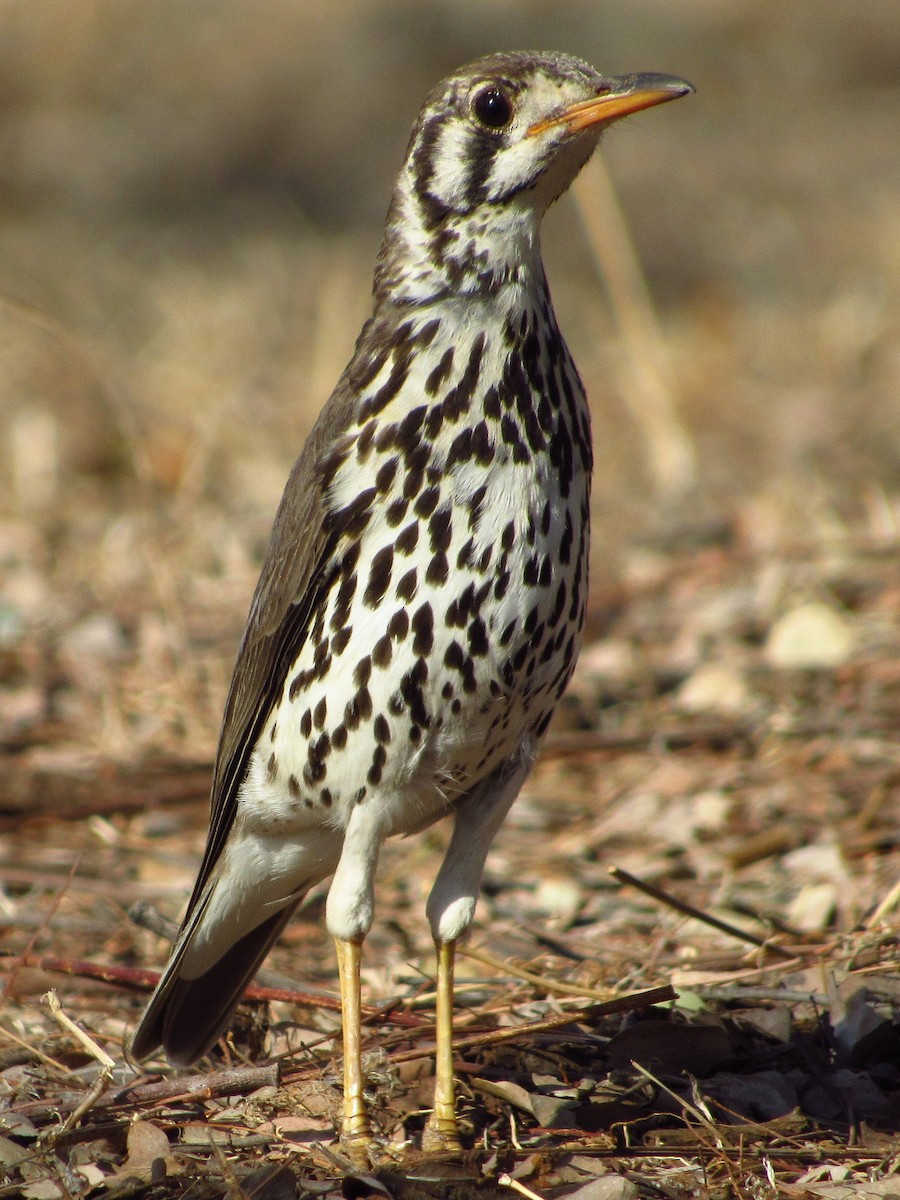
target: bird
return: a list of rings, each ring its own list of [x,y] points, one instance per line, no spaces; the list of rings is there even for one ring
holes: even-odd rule
[[[138,1062],[162,1048],[172,1065],[187,1065],[208,1052],[222,1035],[244,990],[308,889],[331,875],[324,920],[336,946],[342,1013],[344,1095],[340,1142],[355,1160],[373,1151],[373,1131],[364,1100],[360,1043],[360,965],[362,944],[373,922],[376,863],[385,838],[416,833],[446,815],[454,822],[448,846],[425,907],[437,955],[435,1102],[422,1136],[423,1151],[459,1154],[452,1049],[453,955],[472,922],[488,849],[529,772],[576,661],[585,621],[590,535],[591,425],[584,387],[556,320],[542,261],[539,234],[544,212],[569,187],[611,122],[693,91],[691,83],[663,74],[606,75],[563,53],[513,52],[489,55],[453,73],[429,93],[415,123],[390,204],[374,274],[372,309],[344,371],[289,474],[235,661],[213,773],[208,840],[180,933],[130,1045]]]

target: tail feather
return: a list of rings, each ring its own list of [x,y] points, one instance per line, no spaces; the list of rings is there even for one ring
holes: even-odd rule
[[[131,1041],[130,1052],[135,1059],[144,1059],[161,1047],[172,1065],[188,1065],[208,1052],[223,1034],[245,989],[302,898],[303,894],[236,941],[206,972],[194,978],[187,978],[181,972],[183,946],[177,949],[151,1000]]]

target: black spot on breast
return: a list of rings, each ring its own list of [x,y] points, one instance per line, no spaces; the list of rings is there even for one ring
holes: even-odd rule
[[[312,729],[312,716],[311,712],[308,708],[302,715],[300,721],[300,732],[302,737],[307,738],[310,736]]]
[[[424,466],[419,467],[413,467],[408,469],[404,478],[403,489],[403,496],[407,501],[411,501],[418,495],[422,487],[424,479]]]
[[[470,538],[461,548],[457,557],[457,567],[460,571],[471,566],[474,551],[474,541]]]
[[[359,727],[361,720],[361,716],[358,703],[358,697],[354,696],[346,705],[344,710],[343,723],[346,727],[348,731],[354,731]]]
[[[387,630],[387,636],[401,643],[406,637],[409,631],[409,617],[406,609],[398,609],[393,615],[388,623]]]
[[[526,586],[531,587],[537,586],[539,578],[539,565],[537,555],[531,555],[525,564],[523,571],[523,581]]]
[[[375,486],[379,495],[382,495],[389,491],[397,474],[398,464],[398,460],[395,456],[384,462],[376,474],[375,481]]]
[[[409,370],[409,350],[405,348],[396,353],[395,360],[387,380],[375,393],[362,402],[359,411],[359,423],[381,412],[397,394],[405,381]]]
[[[468,631],[468,641],[470,654],[477,657],[482,657],[488,654],[489,646],[486,625],[482,618],[478,616],[470,625]]]
[[[554,601],[554,605],[549,620],[551,627],[555,626],[559,621],[561,617],[565,606],[567,594],[565,581],[564,580],[559,583]]]
[[[408,708],[413,721],[427,728],[431,723],[429,714],[424,702],[423,687],[428,677],[428,669],[426,661],[420,658],[411,670],[406,673],[401,681],[400,693]]]
[[[414,635],[412,647],[414,653],[418,656],[424,656],[430,653],[434,644],[434,619],[431,605],[426,602],[417,610],[412,619],[411,625]]]
[[[448,668],[456,670],[461,670],[465,657],[462,647],[456,640],[450,642],[445,652],[444,663]]]
[[[440,551],[433,556],[426,571],[426,581],[433,586],[440,586],[447,582],[449,574],[449,566],[446,554]]]
[[[371,518],[371,507],[376,495],[375,487],[370,487],[362,491],[348,504],[334,513],[330,521],[346,536],[352,541],[358,539],[365,530]]]
[[[382,744],[388,744],[391,740],[391,733],[389,724],[384,714],[379,713],[375,718],[373,725],[373,732],[377,741]]]
[[[466,367],[457,385],[449,391],[444,401],[444,412],[447,420],[455,420],[468,410],[480,373],[485,343],[485,334],[481,331],[473,341]]]
[[[406,515],[409,501],[403,497],[399,497],[390,503],[385,511],[385,518],[389,527],[394,528],[400,524]]]
[[[357,665],[354,670],[353,677],[354,683],[357,688],[361,688],[366,687],[370,679],[372,670],[372,662],[370,656],[365,656]]]
[[[471,452],[472,456],[479,465],[487,466],[493,462],[495,451],[486,422],[482,420],[472,430]]]
[[[398,426],[396,422],[387,422],[376,425],[373,421],[371,427],[378,430],[373,440],[374,447],[382,454],[397,446]]]
[[[352,634],[352,627],[345,625],[336,632],[331,639],[331,648],[333,653],[337,656],[341,654],[349,642]]]
[[[429,518],[435,510],[440,499],[440,490],[437,486],[432,486],[423,491],[414,505],[414,510],[418,516],[424,519]]]
[[[313,711],[313,725],[318,730],[323,730],[327,712],[327,701],[326,697],[322,697],[316,705]]]
[[[373,707],[370,693],[368,688],[363,687],[358,691],[354,702],[362,720],[368,720],[372,715]]]
[[[389,666],[392,658],[393,649],[391,637],[384,634],[375,644],[372,651],[372,659],[373,665],[380,669],[384,669]]]
[[[339,751],[344,749],[347,743],[348,737],[348,731],[345,725],[341,722],[332,730],[331,735],[332,746]]]
[[[374,608],[381,602],[390,583],[394,554],[393,546],[385,546],[373,556],[367,587],[364,594],[363,601],[367,607]]]
[[[305,783],[309,786],[313,786],[323,780],[327,774],[327,768],[323,761],[317,760],[310,760],[305,765],[303,769],[303,778]]]
[[[367,775],[367,780],[370,785],[376,786],[381,782],[383,771],[387,756],[384,746],[378,745],[374,750],[372,764]]]
[[[272,782],[277,778],[278,768],[276,754],[272,752],[268,760],[266,766],[266,777],[268,782]]]
[[[401,532],[397,537],[395,541],[395,548],[398,552],[407,556],[412,553],[418,543],[419,531],[419,522],[416,520],[409,523]]]
[[[429,375],[425,384],[426,393],[432,396],[437,394],[442,384],[449,375],[452,368],[454,353],[453,347],[448,347],[435,367]]]
[[[420,461],[421,456],[415,453],[421,449],[421,430],[428,410],[425,405],[420,405],[406,413],[398,427],[395,442],[397,446],[402,452],[407,465]],[[427,447],[424,454],[427,458]]]
[[[501,548],[505,551],[510,552],[514,544],[516,529],[514,521],[510,521],[504,528],[501,535]]]
[[[414,598],[418,586],[417,579],[417,570],[413,567],[399,581],[396,588],[396,594],[399,599],[409,602]]]
[[[298,780],[294,774],[290,774],[288,780],[288,790],[292,799],[296,800],[300,798],[300,788]]]
[[[430,547],[433,552],[449,550],[452,537],[452,520],[449,508],[443,508],[434,514],[431,518],[428,525],[429,531]]]

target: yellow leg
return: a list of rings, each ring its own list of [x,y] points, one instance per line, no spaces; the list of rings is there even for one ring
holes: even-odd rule
[[[353,1157],[360,1157],[371,1142],[371,1129],[365,1107],[361,1058],[360,981],[361,943],[335,938],[340,984],[343,1044],[343,1121],[340,1141]]]
[[[455,952],[455,942],[437,943],[436,1051],[436,1072],[433,1110],[423,1133],[422,1149],[429,1152],[461,1152],[455,1110],[455,1093],[452,1040],[453,1024],[453,979]]]

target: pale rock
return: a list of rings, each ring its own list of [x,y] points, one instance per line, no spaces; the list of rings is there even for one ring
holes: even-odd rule
[[[833,883],[822,882],[805,884],[787,907],[787,923],[802,932],[812,933],[825,929],[829,925],[837,904],[837,889]]]
[[[636,1200],[639,1195],[638,1189],[635,1184],[619,1175],[613,1174],[603,1174],[593,1179],[574,1190],[566,1193],[564,1200]]]
[[[771,627],[765,648],[766,658],[773,667],[788,669],[836,667],[847,661],[853,651],[854,641],[853,631],[847,619],[828,606],[818,602],[808,602],[795,607],[777,619]]]
[[[584,899],[582,889],[575,880],[558,877],[549,877],[540,881],[533,894],[533,905],[537,910],[566,925],[570,924],[579,913]]]
[[[730,715],[746,712],[752,703],[752,696],[744,678],[738,671],[721,664],[710,663],[697,667],[680,686],[676,696],[676,702],[681,709],[693,713],[709,712]]]

